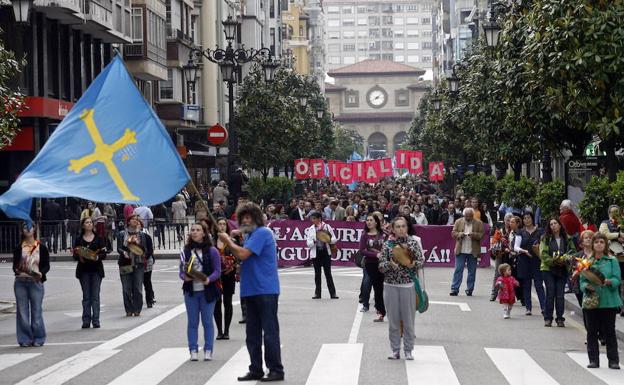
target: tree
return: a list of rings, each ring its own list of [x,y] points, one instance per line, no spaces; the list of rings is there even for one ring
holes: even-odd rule
[[[565,185],[559,179],[554,181],[545,183],[540,186],[538,193],[535,199],[535,203],[539,206],[543,217],[546,218],[551,218],[559,215],[559,208],[560,204],[566,197]]]
[[[496,198],[496,178],[491,175],[487,175],[481,172],[482,173],[468,173],[462,183],[462,187],[466,196],[476,196],[481,201],[487,203],[491,206]]]
[[[333,159],[345,161],[349,159],[354,151],[362,155],[364,139],[354,128],[346,128],[337,124],[334,127],[334,135],[335,145],[333,150],[330,154],[330,158]]]
[[[10,144],[17,133],[19,128],[19,122],[18,113],[25,108],[24,95],[18,90],[11,89],[9,83],[20,73],[23,63],[16,59],[13,52],[6,50],[0,39],[0,149]]]
[[[578,205],[581,217],[595,224],[598,224],[608,216],[607,210],[610,202],[611,185],[606,177],[601,177],[593,176],[585,186],[584,196]]]

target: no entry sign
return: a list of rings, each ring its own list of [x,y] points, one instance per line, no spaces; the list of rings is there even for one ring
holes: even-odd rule
[[[207,138],[210,143],[214,145],[221,145],[227,140],[228,134],[227,130],[223,127],[217,123],[208,129]]]

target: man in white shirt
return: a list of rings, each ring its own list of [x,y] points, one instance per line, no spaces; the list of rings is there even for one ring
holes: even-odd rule
[[[471,296],[474,289],[477,263],[480,253],[480,242],[484,235],[484,227],[482,222],[474,217],[474,210],[469,207],[463,210],[464,217],[457,220],[454,225],[452,232],[452,237],[456,240],[455,255],[455,269],[451,286],[450,296],[457,296],[463,279],[463,274],[464,266],[467,265],[468,269],[467,288],[466,295]]]

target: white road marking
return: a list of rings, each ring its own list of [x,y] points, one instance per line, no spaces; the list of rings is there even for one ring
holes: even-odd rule
[[[558,385],[558,382],[554,380],[551,376],[534,361],[524,349],[484,348],[490,358],[509,383],[511,385],[524,385],[528,384],[551,385]]]
[[[62,313],[65,315],[69,317],[75,318],[83,316],[82,315],[82,311],[74,311],[76,312],[72,312]],[[106,311],[104,310],[100,310],[100,313],[104,313]]]
[[[408,385],[424,384],[431,385],[451,385],[460,384],[443,346],[414,346],[413,355],[415,360],[411,361],[406,360],[405,363],[407,374],[407,379]]]
[[[4,354],[0,355],[0,371],[12,366],[16,365],[22,362],[40,355],[42,353],[22,353],[20,354]]]
[[[46,341],[45,346],[56,346],[75,345],[98,344],[100,344],[108,341],[104,340],[97,340],[95,341],[87,341],[65,342],[47,342]],[[0,345],[0,347],[13,347],[13,348],[17,345],[13,344],[7,344],[5,345]]]
[[[181,304],[137,327],[126,332],[117,337],[102,344],[92,349],[95,350],[110,350],[115,349],[147,333],[169,321],[179,315],[185,312],[185,304]]]
[[[125,385],[129,384],[138,385],[155,385],[159,383],[189,359],[189,352],[188,348],[166,348],[160,350],[144,360],[109,383],[109,385]]]
[[[321,348],[306,382],[306,385],[356,385],[358,384],[363,344],[323,344]]]
[[[207,381],[205,385],[236,385],[241,383],[237,381],[237,376],[243,375],[250,370],[248,369],[249,363],[249,356],[246,347],[242,347]],[[248,384],[255,384],[255,382],[248,382]]]
[[[45,385],[61,385],[77,376],[105,360],[120,352],[120,350],[93,350],[84,351],[68,358],[42,370],[35,374],[19,382],[17,385],[34,385],[38,384]]]
[[[471,311],[471,310],[468,304],[463,302],[456,302],[438,301],[429,301],[430,304],[443,305],[448,305],[459,306],[460,310],[466,312]]]
[[[356,307],[356,311],[354,321],[350,333],[348,341],[349,344],[353,344],[357,343],[357,339],[359,332],[361,323],[363,316],[363,312],[360,311],[360,306]]]
[[[624,377],[620,371],[609,369],[607,365],[608,363],[608,359],[605,354],[600,354],[600,362],[602,366],[600,368],[592,369],[587,368],[586,365],[589,363],[587,353],[575,352],[570,352],[566,354],[578,364],[594,376],[610,385],[624,385]]]

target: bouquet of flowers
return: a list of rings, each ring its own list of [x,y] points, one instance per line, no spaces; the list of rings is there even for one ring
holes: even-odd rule
[[[563,266],[567,265],[571,261],[572,261],[574,257],[566,253],[561,253],[560,251],[556,251],[553,255],[553,264],[559,266]]]

